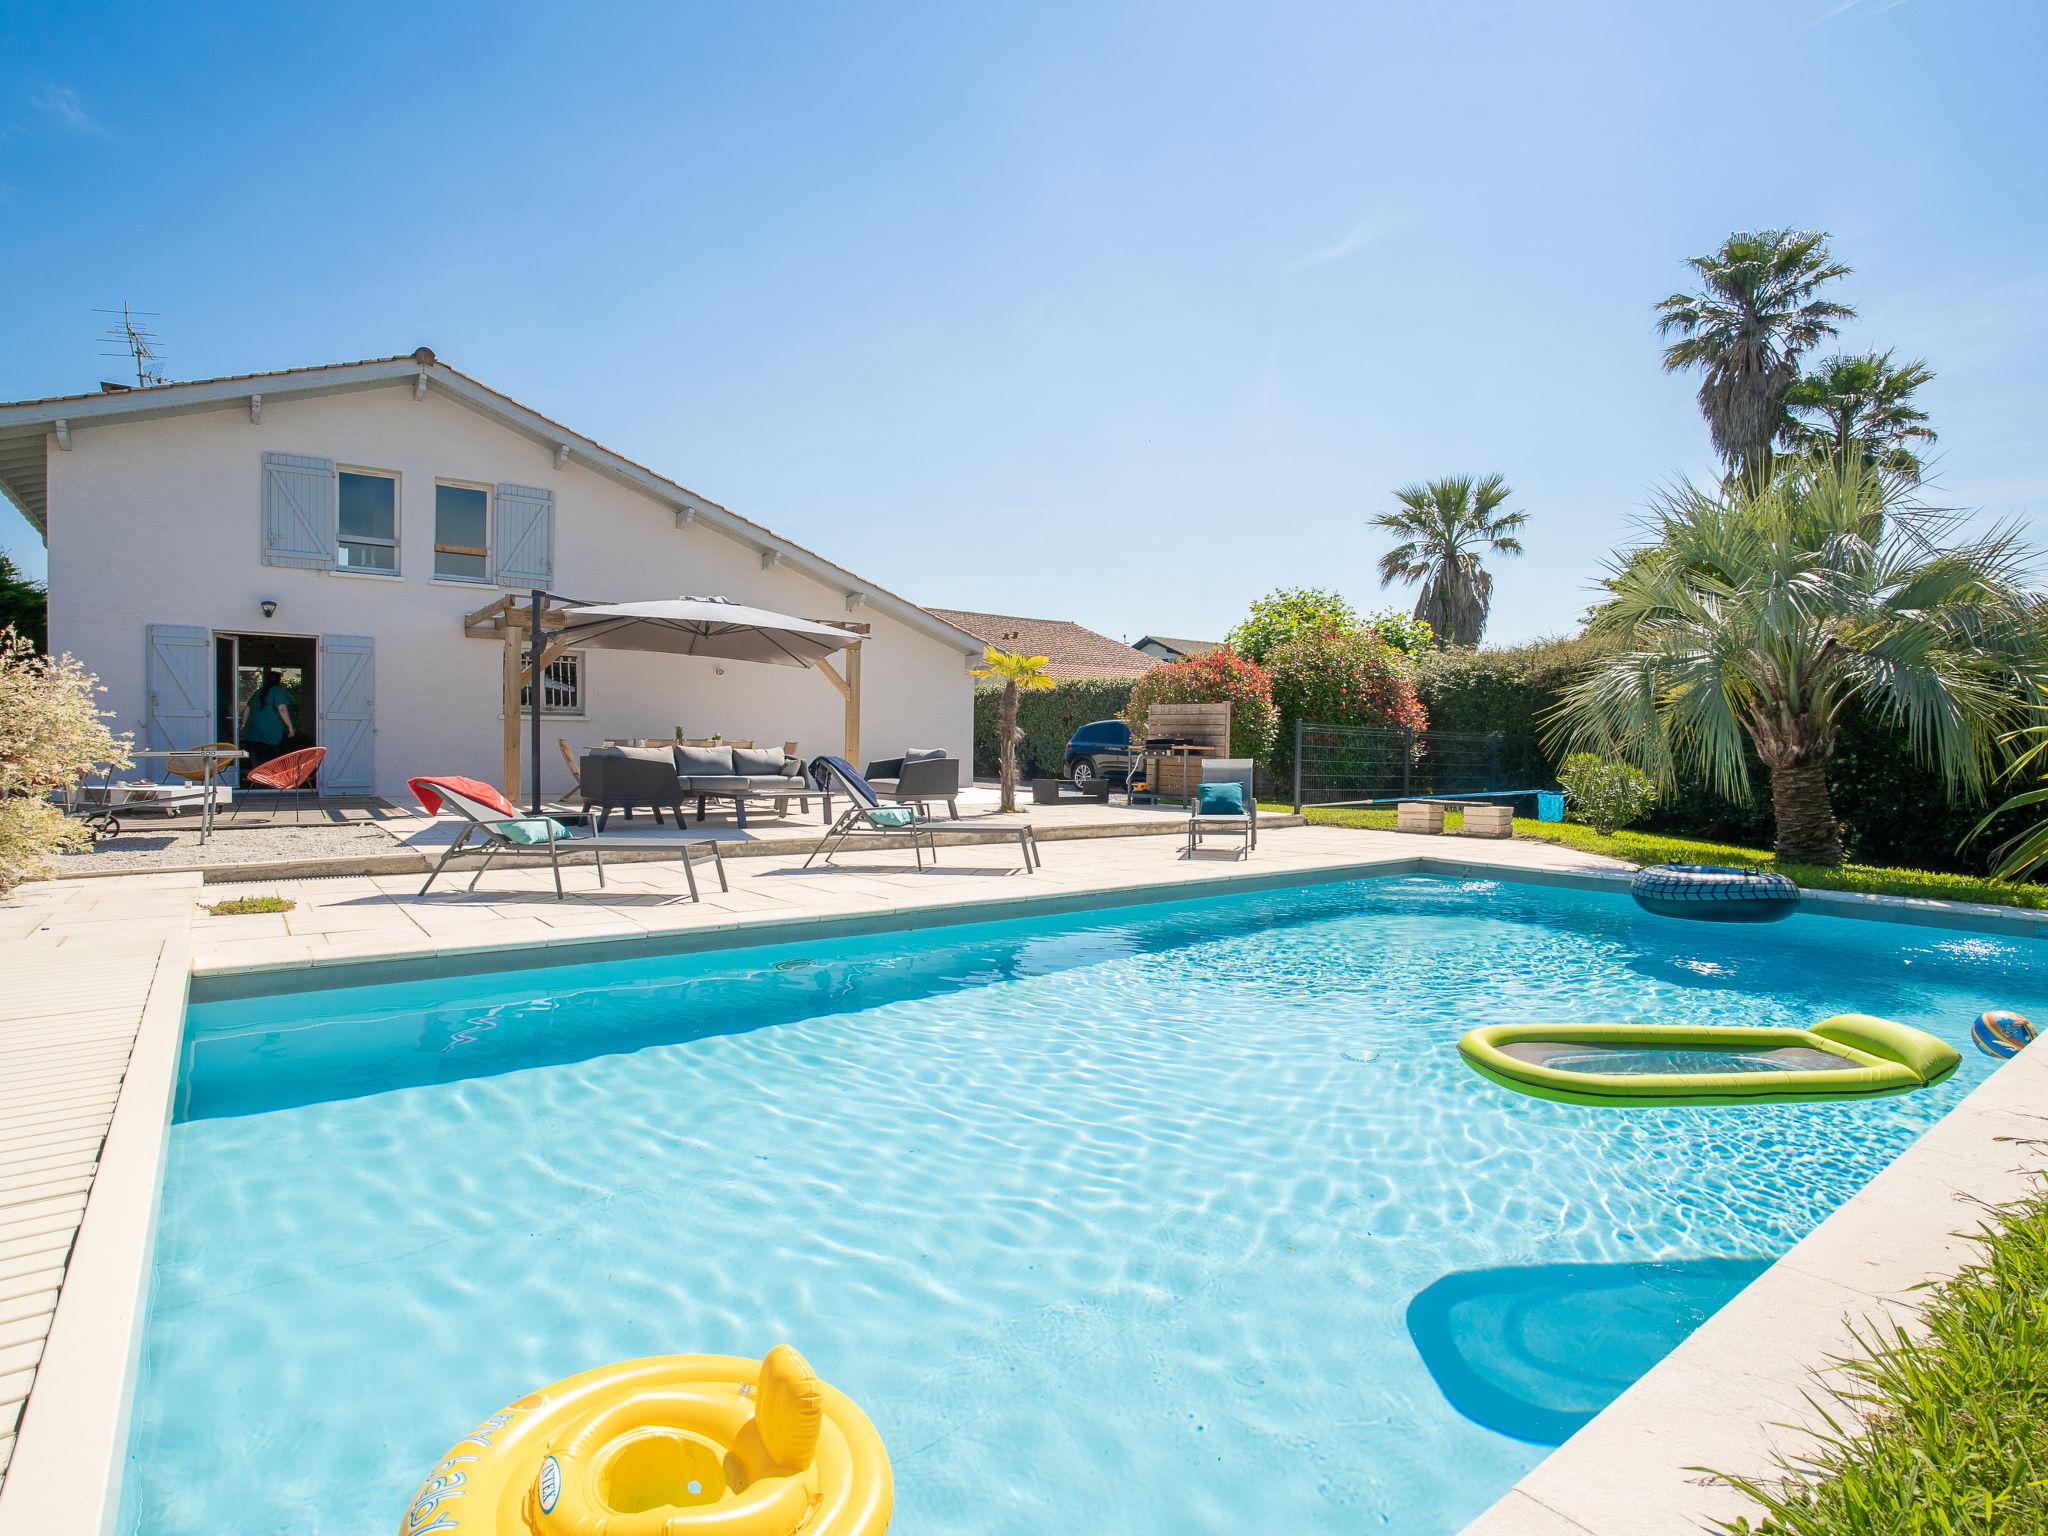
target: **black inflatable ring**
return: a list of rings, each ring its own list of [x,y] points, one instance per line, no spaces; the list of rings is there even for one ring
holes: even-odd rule
[[[1742,867],[1670,864],[1644,867],[1631,880],[1631,894],[1642,909],[1661,915],[1703,921],[1744,922],[1774,921],[1792,915],[1799,903],[1799,886],[1783,875]]]

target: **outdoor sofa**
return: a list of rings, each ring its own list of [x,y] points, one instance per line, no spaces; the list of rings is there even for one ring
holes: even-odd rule
[[[738,826],[745,827],[748,801],[772,801],[780,815],[793,799],[806,811],[814,791],[798,762],[777,748],[673,746],[669,747],[604,746],[582,756],[579,766],[580,790],[585,809],[596,813],[601,831],[615,809],[630,817],[633,808],[649,807],[659,824],[662,809],[673,810],[680,825],[686,800],[695,798],[698,821],[705,818],[707,800],[726,799],[734,802]]]

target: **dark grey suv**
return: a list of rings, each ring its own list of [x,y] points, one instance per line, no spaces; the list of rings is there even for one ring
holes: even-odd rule
[[[1081,783],[1100,778],[1124,779],[1134,764],[1129,726],[1117,718],[1085,724],[1077,729],[1066,746],[1064,764],[1066,776],[1074,782]]]

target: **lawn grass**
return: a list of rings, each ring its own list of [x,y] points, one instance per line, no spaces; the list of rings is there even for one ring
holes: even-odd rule
[[[1769,850],[1626,830],[1605,836],[1582,824],[1545,822],[1517,817],[1513,825],[1516,838],[1548,842],[1637,864],[1694,863],[1752,866],[1785,874],[1803,887],[2048,910],[2048,886],[1997,882],[1982,877],[1923,870],[1847,864],[1837,868],[1795,864],[1780,865]],[[1392,830],[1397,815],[1393,809],[1320,809],[1310,808],[1306,814],[1311,824]],[[1460,824],[1460,814],[1454,810],[1446,816],[1447,829]],[[1262,808],[1285,813],[1291,806],[1273,803]]]
[[[1843,1393],[1863,1414],[1862,1422],[1838,1424],[1813,1453],[1780,1465],[1785,1484],[1722,1476],[1757,1500],[1765,1514],[1718,1524],[1728,1536],[2014,1536],[2048,1531],[2048,1202],[2048,1191],[2040,1191],[1996,1213],[1980,1234],[1980,1261],[1926,1293],[1923,1338],[1893,1332],[1860,1340],[1867,1357],[1846,1367],[1853,1385]]]
[[[296,901],[278,896],[253,896],[236,898],[206,905],[204,909],[210,914],[216,916],[269,914],[290,912],[296,908]]]

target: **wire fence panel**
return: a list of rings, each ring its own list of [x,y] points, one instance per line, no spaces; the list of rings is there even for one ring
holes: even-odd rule
[[[1329,805],[1411,797],[1483,794],[1499,791],[1500,733],[1415,732],[1409,729],[1297,723],[1292,792],[1296,805]]]

